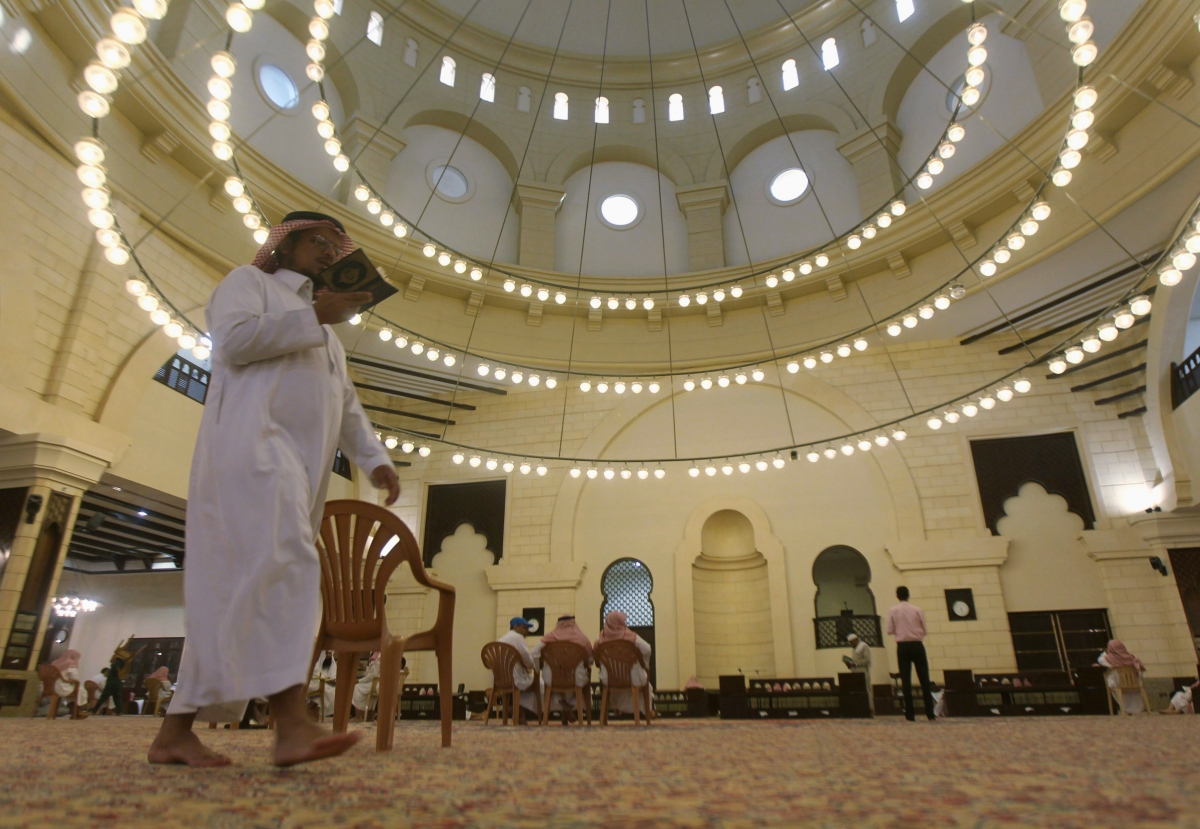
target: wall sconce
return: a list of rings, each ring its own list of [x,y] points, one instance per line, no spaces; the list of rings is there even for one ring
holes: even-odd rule
[[[25,523],[30,524],[34,523],[43,503],[43,497],[39,494],[33,494],[28,497],[25,506]]]
[[[1153,556],[1149,558],[1151,568],[1158,572],[1164,577],[1168,576],[1168,570],[1162,559],[1158,556]]]

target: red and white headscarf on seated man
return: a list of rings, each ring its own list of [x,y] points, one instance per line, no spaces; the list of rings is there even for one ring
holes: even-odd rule
[[[328,215],[312,211],[295,211],[286,215],[283,220],[271,228],[266,241],[260,248],[252,262],[253,266],[267,273],[275,273],[281,265],[275,253],[277,248],[289,234],[315,227],[325,227],[335,231],[340,241],[339,249],[336,259],[340,260],[354,251],[356,246],[340,221]]]

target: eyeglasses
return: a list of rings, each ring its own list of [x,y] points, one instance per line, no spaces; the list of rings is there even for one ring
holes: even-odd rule
[[[340,245],[332,241],[320,234],[315,234],[309,237],[309,242],[318,247],[326,249],[333,253],[337,253],[340,249]]]

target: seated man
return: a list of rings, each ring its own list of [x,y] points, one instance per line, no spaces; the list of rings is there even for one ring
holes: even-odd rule
[[[78,708],[80,718],[86,717],[87,695],[79,671],[80,652],[75,650],[68,650],[51,664],[59,670],[61,678],[55,681],[55,693],[65,702]],[[74,686],[77,681],[78,687]]]
[[[652,652],[651,645],[627,627],[627,615],[623,612],[613,610],[606,615],[604,627],[596,641],[595,647],[605,642],[620,639],[632,642],[642,655],[644,662],[648,667]],[[632,695],[626,691],[612,691],[609,696],[609,705],[612,710],[624,713],[633,713]],[[646,670],[640,666],[634,666],[631,672],[631,682],[636,687],[648,685],[649,681]],[[608,682],[605,668],[601,665],[600,678],[602,683]],[[653,703],[653,687],[648,690]]]
[[[324,709],[318,708],[318,713],[323,710],[324,716],[332,716],[334,708],[335,692],[335,684],[337,669],[336,659],[332,650],[326,650],[321,659],[316,663],[308,688],[310,696],[321,692],[321,679],[325,680],[323,693]]]
[[[381,652],[376,651],[371,653],[365,671],[355,684],[352,697],[352,706],[354,710],[354,721],[358,722],[365,721],[368,711],[368,698],[373,686],[380,676],[380,660]]]
[[[99,699],[99,695],[106,684],[110,669],[105,667],[96,675],[92,677],[89,681],[95,684],[98,688],[97,695],[97,700]],[[113,701],[110,699],[105,702],[103,710],[105,714],[111,713],[114,706]]]
[[[1109,669],[1105,672],[1105,681],[1113,698],[1121,707],[1124,712],[1130,714],[1142,713],[1145,709],[1141,694],[1138,690],[1120,690],[1120,679],[1116,669],[1120,667],[1135,667],[1140,677],[1145,671],[1145,667],[1141,660],[1128,651],[1122,642],[1114,639],[1109,641],[1106,651],[1097,658],[1097,664]]]
[[[575,683],[577,687],[586,688],[591,684],[592,649],[591,642],[578,626],[573,615],[559,616],[555,629],[545,634],[539,643],[535,645],[531,655],[536,663],[541,666],[541,656],[544,645],[554,642],[565,641],[580,645],[586,653],[587,659],[578,665],[575,672]],[[556,693],[551,696],[550,711],[563,711],[563,725],[568,725],[569,713],[574,711],[576,700],[574,694]],[[541,671],[543,683],[551,683],[550,667],[543,665]],[[585,700],[590,696],[585,693]]]
[[[165,707],[173,693],[171,681],[169,677],[169,667],[164,665],[149,675],[144,682],[147,692],[147,697],[145,705],[150,707],[149,711],[144,709],[142,713],[153,713],[153,706],[154,700],[151,700],[149,680],[156,680],[159,686],[155,697]]]
[[[535,687],[535,663],[525,643],[525,638],[529,633],[530,623],[522,617],[515,617],[510,620],[510,630],[496,641],[514,646],[520,653],[523,665],[515,665],[513,669],[513,684],[520,692],[520,707],[525,710],[526,717],[537,717],[537,701],[540,690],[540,682]]]

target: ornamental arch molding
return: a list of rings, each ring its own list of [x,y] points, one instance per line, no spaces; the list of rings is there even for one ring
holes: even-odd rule
[[[890,64],[883,61],[878,75],[889,78],[887,83],[877,85],[865,113],[872,124],[885,120],[895,123],[901,103],[910,86],[923,70],[922,64],[926,64],[949,42],[964,31],[971,23],[972,5],[960,3],[956,8],[929,26],[908,48],[908,53],[897,51],[890,54]],[[951,83],[954,78],[941,80]]]
[[[704,181],[720,181],[733,173],[744,159],[757,148],[780,136],[803,131],[822,130],[834,132],[844,139],[851,137],[856,131],[854,121],[841,109],[835,105],[809,101],[805,106],[805,111],[792,113],[781,118],[772,117],[748,128],[742,136],[728,144],[724,157],[718,152],[711,157]]]
[[[652,171],[656,169],[678,188],[695,183],[694,174],[682,157],[667,147],[659,145],[657,161],[653,149],[627,144],[596,145],[594,153],[591,140],[580,139],[558,154],[547,172],[546,183],[561,186],[575,173],[592,165],[608,162],[623,162],[637,164],[648,168]]]
[[[464,134],[481,145],[496,157],[514,182],[517,178],[519,167],[515,153],[499,135],[479,121],[455,111],[438,109],[420,111],[411,116],[404,125],[405,129],[415,126],[437,126],[455,133]]]

